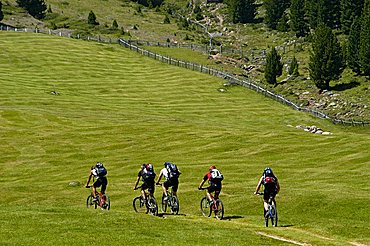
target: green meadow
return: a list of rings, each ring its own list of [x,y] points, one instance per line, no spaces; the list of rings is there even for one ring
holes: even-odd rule
[[[0,245],[90,245],[103,243],[109,245],[293,245],[370,245],[370,239],[370,151],[370,128],[339,126],[295,110],[241,87],[224,87],[221,79],[154,61],[115,44],[103,44],[39,34],[0,32],[0,183],[2,194],[0,201]],[[179,193],[180,203],[180,215],[166,215],[157,217],[134,213],[131,200],[140,193],[132,189],[141,164],[151,162],[158,174],[165,161],[173,161],[181,170]],[[199,203],[204,193],[196,189],[210,164],[216,165],[225,176],[221,197],[225,206],[225,219],[203,218],[199,210]],[[262,199],[252,194],[265,166],[271,166],[280,181],[281,191],[277,197],[279,224],[277,228],[265,228],[262,216]],[[87,209],[84,202],[90,191],[84,187],[90,167],[99,160],[108,168],[108,192],[112,202],[110,211]],[[296,125],[315,125],[334,134],[326,136],[308,133],[295,128]],[[155,195],[159,201],[161,190],[157,187]],[[220,92],[218,88],[225,88],[227,92]]]

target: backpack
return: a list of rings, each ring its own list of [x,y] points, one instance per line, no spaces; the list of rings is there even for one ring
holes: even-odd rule
[[[93,168],[97,171],[96,172],[97,176],[100,177],[105,177],[103,176],[107,175],[107,171],[105,167],[104,168],[103,164],[100,163],[98,164]]]
[[[212,169],[210,172],[211,176],[210,174],[210,181],[213,182],[221,182],[223,179],[224,178],[221,172],[217,169]]]
[[[168,163],[168,165],[166,167],[168,174],[168,178],[170,179],[174,178],[178,178],[180,175],[181,174],[178,169],[176,165],[172,163]]]
[[[264,189],[269,192],[272,192],[276,190],[276,177],[270,176],[265,176],[263,182],[264,180],[263,185],[264,183]]]
[[[153,181],[154,181],[156,175],[153,168],[152,168],[148,170],[144,167],[142,170],[141,175],[144,181],[144,182]]]

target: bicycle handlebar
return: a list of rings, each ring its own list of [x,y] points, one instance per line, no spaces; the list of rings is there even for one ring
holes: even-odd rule
[[[207,190],[209,188],[207,187],[200,187],[202,188],[198,187],[198,190]]]
[[[259,192],[254,195],[264,195],[264,193],[260,192]]]
[[[86,186],[84,187],[86,188],[91,188],[93,186],[88,185]]]

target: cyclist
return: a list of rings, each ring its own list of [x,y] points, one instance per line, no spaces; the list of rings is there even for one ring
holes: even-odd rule
[[[164,164],[164,168],[161,169],[158,179],[156,183],[158,185],[160,184],[160,180],[164,177],[166,181],[162,184],[163,194],[165,198],[163,199],[167,201],[169,187],[172,187],[172,191],[174,196],[177,196],[177,192],[179,184],[179,180],[178,180],[181,173],[178,168],[175,164],[169,162],[165,162]]]
[[[150,196],[154,197],[155,185],[155,180],[154,180],[156,175],[154,171],[154,168],[152,164],[142,164],[142,165],[139,172],[138,173],[136,182],[134,186],[134,190],[138,189],[137,188],[138,182],[139,184],[140,179],[142,179],[143,183],[141,186],[141,194],[144,200],[146,201],[147,199],[145,190],[148,190]]]
[[[254,194],[258,194],[259,190],[262,185],[264,186],[264,193],[263,197],[264,201],[264,216],[265,216],[268,209],[268,201],[271,196],[273,199],[274,204],[275,202],[275,197],[278,192],[279,194],[280,189],[280,185],[277,178],[270,167],[266,167],[258,183]]]
[[[201,190],[205,182],[208,181],[210,185],[206,190],[207,190],[207,197],[211,205],[213,203],[213,199],[211,193],[214,192],[214,199],[218,199],[218,197],[222,188],[222,184],[223,176],[221,172],[213,165],[209,167],[209,171],[205,174],[199,186],[198,187],[199,190]]]
[[[90,173],[87,181],[86,188],[89,188],[89,184],[91,180],[92,177],[94,176],[96,180],[93,185],[93,193],[94,197],[93,201],[97,201],[100,197],[103,205],[104,203],[105,205],[105,196],[103,196],[105,193],[108,182],[106,175],[107,175],[107,171],[103,164],[99,162],[98,162],[93,166],[91,166]],[[99,193],[98,194],[97,188],[100,187],[101,185],[101,189]]]

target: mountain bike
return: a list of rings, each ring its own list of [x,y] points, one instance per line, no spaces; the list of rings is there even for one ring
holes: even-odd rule
[[[222,200],[218,198],[216,200],[211,194],[212,200],[213,201],[209,202],[206,193],[205,196],[201,199],[200,204],[200,209],[204,217],[210,217],[212,213],[213,212],[215,216],[218,220],[222,220],[224,215],[224,206]],[[206,190],[209,188],[202,188],[199,190]]]
[[[158,206],[155,197],[150,195],[149,193],[145,191],[146,197],[149,198],[145,201],[141,194],[140,195],[134,198],[133,201],[133,207],[136,213],[149,213],[154,216],[157,216],[158,214]],[[136,190],[140,188],[141,188],[141,186],[134,189]]]
[[[173,191],[168,190],[167,193],[167,198],[164,193],[162,196],[161,206],[161,210],[164,214],[167,210],[167,207],[169,207],[173,215],[174,214],[178,214],[179,212],[179,200],[177,196],[173,195]],[[158,184],[156,185],[162,186],[162,184]]]
[[[278,215],[276,206],[276,202],[273,196],[274,195],[270,195],[270,196],[267,203],[268,205],[268,210],[266,211],[265,218],[265,225],[267,228],[269,224],[269,220],[271,220],[271,225],[275,227],[277,227],[278,219]],[[257,193],[257,195],[264,195],[264,193]]]
[[[93,207],[96,209],[98,208],[96,207],[101,207],[103,209],[110,210],[110,199],[108,195],[107,194],[103,194],[102,196],[93,194],[92,186],[85,187],[91,189],[90,195],[88,196],[86,200],[86,204],[87,208]]]

